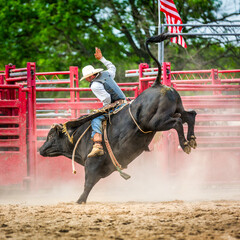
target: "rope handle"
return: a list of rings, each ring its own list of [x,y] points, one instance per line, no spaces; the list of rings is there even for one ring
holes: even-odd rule
[[[130,108],[132,101],[129,106],[129,113],[133,121],[140,131],[145,134],[150,133],[153,131],[145,131],[147,132],[143,131],[134,118],[131,112]]]
[[[115,166],[117,170],[120,174],[120,176],[124,178],[126,180],[128,180],[131,176],[126,173],[125,173],[121,170],[123,169],[116,159],[114,154],[112,150],[109,142],[107,136],[107,122],[106,119],[103,123],[104,133],[104,139],[107,150],[110,157],[114,166]]]
[[[91,126],[91,123],[87,128],[82,134],[79,138],[74,147],[73,153],[72,156],[72,166],[73,174],[76,174],[75,165],[75,161],[74,160],[75,156],[75,152],[78,145],[80,141],[85,134]]]
[[[114,155],[109,142],[107,136],[107,121],[105,121],[103,122],[104,134],[104,141],[109,154],[112,161],[115,167],[118,167],[121,171],[122,169],[122,168],[120,164],[118,162],[115,157],[115,155]]]

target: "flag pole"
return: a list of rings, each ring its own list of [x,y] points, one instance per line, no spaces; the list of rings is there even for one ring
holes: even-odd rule
[[[158,1],[158,34],[159,36],[161,32],[161,28],[160,30],[161,26],[161,22],[160,7],[160,0],[156,0]],[[161,43],[158,43],[158,60],[162,65],[161,58]]]
[[[160,42],[162,43],[158,43],[158,61],[160,62],[161,66],[164,61],[164,41]],[[161,17],[160,6],[161,8],[160,4],[161,6],[160,0],[158,0],[158,35],[159,35],[163,32],[163,28],[161,24]]]

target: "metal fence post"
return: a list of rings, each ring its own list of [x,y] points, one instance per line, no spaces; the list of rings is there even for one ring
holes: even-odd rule
[[[71,66],[69,67],[70,73],[70,88],[74,88],[75,86],[74,81],[75,83],[75,67]],[[70,100],[73,104],[75,101],[75,91],[71,91],[70,94]],[[76,118],[76,110],[71,110],[71,116],[72,118]]]
[[[212,84],[216,84],[214,85],[218,84],[216,85],[221,85],[221,80],[219,78],[218,73],[218,69],[211,69]],[[223,92],[219,91],[213,91],[213,94],[215,95],[219,95]]]
[[[37,152],[36,125],[36,88],[35,77],[36,67],[35,63],[31,62],[27,62],[27,85],[28,89],[27,106],[28,118],[27,116],[28,122],[27,120],[28,126],[27,124],[28,134],[27,132],[28,140],[28,155],[27,159],[28,165],[28,174],[30,178],[31,182],[31,186],[36,183],[36,162]]]
[[[169,62],[163,62],[162,66],[163,84],[170,87],[171,85],[171,63]]]
[[[2,88],[0,91],[0,100],[3,100],[4,98],[4,94],[5,92]],[[4,75],[0,75],[0,84],[3,85],[4,83]]]
[[[148,88],[148,82],[147,82],[142,79],[143,77],[143,69],[149,68],[149,65],[146,63],[143,63],[139,64],[139,94],[141,94],[144,90]]]

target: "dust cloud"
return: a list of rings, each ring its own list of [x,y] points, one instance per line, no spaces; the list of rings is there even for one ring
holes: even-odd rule
[[[226,158],[224,162],[216,162],[211,163],[209,160],[209,155],[199,152],[194,153],[194,149],[191,154],[186,156],[184,161],[175,163],[181,166],[174,170],[174,166],[169,166],[167,162],[161,161],[161,153],[154,151],[144,153],[129,165],[124,171],[132,176],[129,180],[124,180],[117,171],[105,179],[101,179],[94,187],[89,195],[88,202],[129,202],[133,201],[140,202],[148,202],[171,201],[179,200],[188,201],[223,200],[240,200],[239,183],[231,182],[212,181],[212,177],[216,174],[221,177],[228,176],[239,176],[239,161],[234,161],[230,158]],[[37,205],[56,204],[60,202],[72,202],[77,200],[83,191],[84,185],[84,177],[78,173],[75,177],[76,181],[64,183],[56,183],[53,187],[46,189],[35,189],[28,193],[20,192],[10,192],[7,194],[0,194],[0,204],[29,204]]]
[[[224,183],[220,182],[210,182],[209,176],[209,172],[214,170],[214,168],[209,169],[207,156],[204,160],[204,154],[196,154],[192,157],[188,156],[188,160],[183,169],[179,169],[179,173],[172,173],[171,170],[164,168],[161,162],[161,155],[155,152],[151,153],[145,153],[128,166],[130,167],[124,171],[131,175],[131,178],[127,181],[121,178],[119,174],[116,172],[106,179],[101,180],[95,187],[89,197],[89,201],[118,201],[122,202],[129,201],[147,201],[151,202],[180,200],[189,201],[216,200],[236,200],[240,200],[240,195],[239,186],[233,182]],[[231,174],[231,176],[239,174],[239,162],[230,159],[225,161],[223,166],[218,166],[218,170],[226,168],[226,165],[232,171],[227,174]]]

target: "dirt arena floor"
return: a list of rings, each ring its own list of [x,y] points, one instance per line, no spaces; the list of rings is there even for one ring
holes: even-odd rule
[[[240,239],[240,201],[223,201],[204,201],[198,202],[176,201],[154,202],[143,202],[107,203],[91,202],[83,205],[79,205],[73,202],[48,205],[5,204],[0,204],[0,239],[119,239],[199,239],[221,239],[225,240]]]

